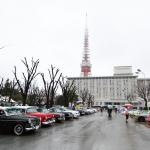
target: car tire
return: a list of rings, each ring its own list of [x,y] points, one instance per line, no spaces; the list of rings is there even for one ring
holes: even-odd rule
[[[143,117],[139,117],[138,120],[140,122],[144,122],[145,120],[145,118]]]
[[[13,129],[14,134],[18,136],[22,135],[24,131],[24,126],[21,124],[16,124]]]

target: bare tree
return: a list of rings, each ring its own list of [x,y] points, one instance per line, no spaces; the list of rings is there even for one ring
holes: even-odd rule
[[[34,106],[36,104],[37,98],[38,86],[37,88],[34,84],[32,85],[31,86],[29,90],[28,95],[28,96],[27,100],[29,105]]]
[[[4,82],[4,78],[2,78],[0,82],[0,95],[2,95],[3,87],[4,87],[3,82]]]
[[[145,102],[145,107],[147,110],[148,106],[148,98],[150,94],[150,83],[148,86],[144,86],[146,85],[142,82],[140,84],[139,82],[137,89],[139,97],[141,97]]]
[[[36,105],[40,107],[44,104],[45,104],[45,94],[44,89],[38,89],[37,92],[37,100]]]
[[[81,93],[80,96],[83,102],[83,105],[85,105],[86,100],[87,102],[88,96],[88,90],[84,88],[84,90],[81,90],[80,93]]]
[[[83,104],[84,106],[87,102],[88,107],[91,107],[93,105],[94,101],[94,96],[90,93],[88,89],[83,89],[85,90],[81,90],[80,93],[81,93],[80,96],[83,102]]]
[[[17,84],[18,83],[14,81],[16,80],[9,81],[9,79],[7,79],[5,85],[4,90],[6,87],[6,91],[8,94],[8,98],[9,96],[8,102],[11,102],[11,100],[13,96],[15,89],[15,88]],[[7,94],[6,93],[6,95],[7,95]]]
[[[58,105],[65,106],[65,99],[63,95],[57,95],[56,98],[55,104]]]
[[[76,93],[77,89],[75,85],[74,86],[74,81],[70,82],[72,83],[68,82],[65,82],[64,77],[62,77],[60,83],[59,81],[62,92],[62,94],[64,98],[63,97],[64,102],[64,106],[68,107],[69,105],[69,101],[71,104],[72,106],[72,102],[73,103],[77,100],[78,96]]]
[[[26,76],[24,72],[22,74],[24,82],[23,80],[22,83],[20,78],[20,81],[17,75],[17,70],[15,65],[14,67],[14,71],[13,73],[14,75],[19,88],[23,99],[23,105],[27,104],[26,103],[27,98],[29,89],[30,89],[31,84],[33,80],[39,73],[37,73],[37,68],[39,63],[39,59],[35,61],[34,61],[32,57],[31,64],[31,68],[29,65],[26,58],[25,56],[24,60],[21,60],[23,64],[24,64],[26,68],[26,74],[27,72]]]
[[[46,99],[46,104],[47,108],[52,107],[54,103],[54,97],[58,88],[58,84],[60,79],[62,75],[62,73],[59,74],[59,69],[54,69],[56,68],[51,65],[51,69],[48,69],[49,75],[50,80],[48,81],[46,81],[44,74],[45,73],[41,73],[42,78],[44,86],[45,93]]]
[[[43,102],[44,102],[44,97],[45,97],[44,93],[44,89],[40,89],[39,87],[34,84],[33,85],[32,84],[28,94],[28,101],[29,105],[36,106],[37,106],[41,107]]]
[[[88,93],[87,100],[88,107],[92,107],[94,102],[94,96],[90,93]]]
[[[77,90],[75,86],[73,86],[73,87],[70,91],[69,97],[68,100],[71,104],[72,107],[73,102],[75,105],[78,99]]]

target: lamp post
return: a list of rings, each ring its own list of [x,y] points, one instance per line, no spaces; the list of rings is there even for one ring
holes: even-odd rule
[[[147,103],[148,101],[147,97],[147,93],[146,80],[145,73],[139,69],[138,68],[136,74],[142,73],[144,77],[144,84],[145,96]],[[149,111],[149,108],[148,109]]]

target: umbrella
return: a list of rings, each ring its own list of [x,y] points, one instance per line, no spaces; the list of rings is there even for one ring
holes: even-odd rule
[[[126,104],[124,104],[123,107],[129,108],[133,108],[134,106],[132,104],[128,103]]]

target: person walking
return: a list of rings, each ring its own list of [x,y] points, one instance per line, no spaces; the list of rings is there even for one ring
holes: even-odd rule
[[[108,117],[111,118],[112,117],[111,112],[112,114],[112,105],[108,105],[107,109],[108,113]]]
[[[125,113],[126,123],[128,123],[129,115],[129,113],[127,108],[125,108],[124,113]]]
[[[118,108],[115,106],[114,110],[116,114],[118,112]]]
[[[101,114],[103,111],[103,107],[101,105],[100,110]]]

